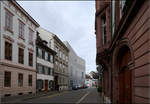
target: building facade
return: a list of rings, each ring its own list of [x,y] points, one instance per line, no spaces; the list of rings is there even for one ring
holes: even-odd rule
[[[36,47],[35,48],[36,30],[38,26],[39,28],[39,24],[14,0],[9,0],[11,1],[0,1],[0,94],[1,92],[2,96],[19,95],[27,93],[35,93],[36,89],[36,67],[35,63],[36,57],[35,51]]]
[[[68,47],[69,51],[69,86],[70,90],[73,86],[82,86],[84,85],[85,77],[85,59],[84,61],[81,57],[77,56],[77,55],[71,46],[67,41],[64,41],[64,44]]]
[[[61,90],[65,90],[68,89],[68,79],[69,81],[68,66],[69,50],[61,40],[54,34],[42,28],[40,28],[39,27],[38,32],[42,32],[44,34],[40,36],[42,37],[42,39],[46,40],[48,42],[48,46],[57,53],[55,57],[54,66],[54,83],[55,83],[54,85],[56,90],[58,90],[59,87]]]
[[[38,91],[44,91],[53,90],[54,88],[54,58],[56,54],[56,52],[49,48],[47,42],[48,44],[48,42],[44,40],[40,37],[42,34],[43,33],[39,33],[37,37],[36,44],[36,53],[37,59],[36,59],[37,79],[37,87],[36,87]]]
[[[141,1],[137,0],[132,1],[124,0],[120,0],[116,1],[112,0],[108,0],[107,2],[103,1],[96,1],[96,12],[95,16],[96,20],[95,25],[96,32],[97,54],[96,60],[98,72],[102,73],[102,81],[101,83],[105,100],[106,100],[115,104],[130,103],[140,103],[138,104],[150,103],[150,89],[149,84],[150,76],[149,65],[150,61],[149,56],[150,52],[149,51],[149,42],[150,44],[149,38],[150,30],[149,32],[150,23],[149,19],[150,15],[150,0],[144,0]]]

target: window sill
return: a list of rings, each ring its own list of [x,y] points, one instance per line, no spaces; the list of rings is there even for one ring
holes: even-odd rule
[[[18,62],[20,65],[24,65],[24,63]]]
[[[4,86],[4,88],[9,89],[12,87],[10,86],[8,87]]]

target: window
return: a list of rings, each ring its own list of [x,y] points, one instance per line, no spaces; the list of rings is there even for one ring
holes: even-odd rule
[[[31,86],[32,86],[32,75],[29,75],[28,78],[28,85]]]
[[[53,55],[50,55],[50,62],[53,63]]]
[[[48,75],[51,75],[51,68],[48,68]]]
[[[45,68],[46,67],[42,66],[42,74],[45,74]]]
[[[33,44],[33,32],[34,34],[33,30],[29,29],[29,44]]]
[[[5,19],[5,26],[7,30],[12,32],[13,30],[13,16],[10,12],[6,10]]]
[[[116,9],[115,2],[116,4],[115,0],[112,0],[111,5],[112,10],[111,8],[112,12],[111,10],[111,23],[112,27],[111,25],[112,29],[112,37],[114,35],[115,29],[115,24],[116,20],[115,22],[116,18],[116,11],[115,13]]]
[[[4,86],[7,87],[11,87],[11,72],[5,72],[4,81]]]
[[[51,41],[49,41],[49,46],[51,49]]]
[[[37,65],[37,73],[42,74],[42,65],[38,64]]]
[[[82,72],[82,77],[80,78],[84,78],[84,72]]]
[[[45,59],[45,51],[42,50],[42,58]]]
[[[19,54],[18,59],[19,63],[24,64],[24,49],[20,48],[19,49]]]
[[[5,59],[10,60],[12,60],[12,44],[8,42],[5,42]]]
[[[19,37],[23,39],[24,39],[24,27],[25,27],[24,23],[19,20]]]
[[[49,75],[49,68],[47,67],[45,67],[45,74],[48,75]]]
[[[49,61],[48,53],[46,51],[45,54],[45,60]]]
[[[37,48],[38,52],[37,56],[41,58],[42,58],[42,50],[39,48]]]
[[[53,69],[52,67],[50,71],[51,75],[53,75]]]
[[[33,66],[33,53],[29,52],[29,66]]]
[[[126,1],[127,0],[120,0],[120,20],[123,14],[123,11]]]
[[[23,74],[19,73],[18,76],[18,86],[21,87],[23,86]]]
[[[103,46],[105,44],[107,39],[106,38],[106,15],[103,15],[101,19],[102,21],[102,40]]]
[[[73,69],[71,65],[70,70],[70,74],[72,77],[72,73]]]

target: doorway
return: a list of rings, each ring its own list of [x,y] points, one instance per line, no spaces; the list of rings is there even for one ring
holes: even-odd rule
[[[48,91],[48,80],[45,80],[45,91]]]
[[[128,67],[128,64],[131,60],[131,54],[129,49],[126,45],[125,47],[121,48],[118,56],[119,70],[119,77],[118,75],[119,81],[119,104],[131,104],[132,102],[132,69],[131,71]]]

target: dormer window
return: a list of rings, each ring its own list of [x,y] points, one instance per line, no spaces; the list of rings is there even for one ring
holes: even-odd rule
[[[107,39],[106,34],[106,15],[103,15],[101,19],[102,23],[102,41],[103,45],[106,44]]]

